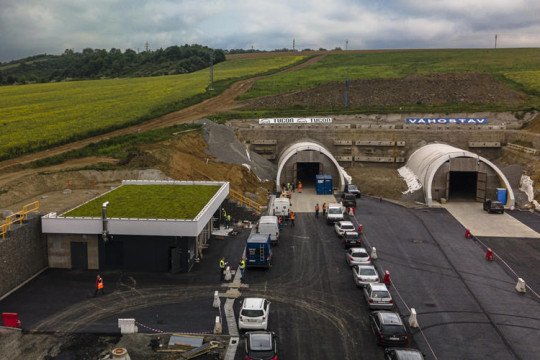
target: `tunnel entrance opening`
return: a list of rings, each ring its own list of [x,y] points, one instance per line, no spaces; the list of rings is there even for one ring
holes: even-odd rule
[[[319,175],[320,163],[316,162],[297,162],[296,165],[297,174],[296,175],[296,180],[302,182],[302,186],[315,186],[316,175]]]
[[[462,171],[458,172],[454,172],[450,171],[448,176],[449,180],[448,189],[448,199],[454,201],[476,201],[477,186],[478,178],[478,172],[466,172]]]

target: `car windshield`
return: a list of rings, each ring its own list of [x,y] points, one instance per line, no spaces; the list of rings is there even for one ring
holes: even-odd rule
[[[416,351],[404,350],[399,350],[399,359],[408,360],[423,360],[424,358],[420,353]]]
[[[250,338],[250,346],[251,350],[256,351],[267,351],[272,350],[272,345],[271,336],[267,334],[253,334]]]
[[[360,270],[360,275],[368,276],[372,276],[376,275],[376,273],[374,269],[370,268],[363,268],[361,269]]]
[[[338,208],[330,208],[328,212],[330,214],[341,214],[341,210]]]
[[[341,229],[344,230],[354,230],[354,225],[350,225],[344,224],[346,225],[342,225]]]
[[[358,233],[356,233],[346,232],[345,234],[345,238],[348,239],[359,239],[359,237]]]
[[[358,190],[357,186],[355,185],[349,185],[348,188],[349,191],[354,191]]]
[[[368,254],[367,253],[359,252],[353,252],[352,255],[352,257],[357,258],[364,258],[368,257]]]
[[[382,333],[385,335],[405,335],[406,333],[405,329],[400,325],[384,325],[382,328]]]
[[[242,316],[251,317],[262,317],[264,314],[262,310],[247,309],[243,309],[241,313]]]
[[[372,298],[389,298],[390,296],[388,292],[383,290],[376,290],[378,291],[373,291],[372,296]]]

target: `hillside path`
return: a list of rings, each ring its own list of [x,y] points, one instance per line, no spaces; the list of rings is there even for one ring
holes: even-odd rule
[[[27,163],[46,158],[72,150],[81,148],[92,143],[122,135],[136,132],[140,129],[141,132],[154,129],[192,121],[203,118],[214,113],[227,111],[235,109],[241,106],[240,102],[235,101],[235,98],[247,92],[256,81],[275,75],[298,70],[310,65],[322,59],[326,55],[319,55],[303,63],[273,74],[254,77],[249,79],[239,81],[234,83],[222,93],[216,96],[202,102],[148,121],[143,123],[95,136],[35,153],[24,155],[17,158],[7,160],[0,162],[0,169],[5,174],[10,167]],[[30,170],[31,173],[36,170]]]

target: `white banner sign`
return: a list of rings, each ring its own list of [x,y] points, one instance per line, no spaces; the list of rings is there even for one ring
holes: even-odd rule
[[[332,118],[267,118],[265,119],[259,119],[259,124],[297,124],[308,123],[312,124],[317,123],[332,123]]]

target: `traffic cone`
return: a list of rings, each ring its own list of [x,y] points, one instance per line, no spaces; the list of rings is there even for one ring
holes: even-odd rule
[[[465,234],[465,238],[470,239],[472,238],[472,235],[469,229],[466,229]]]
[[[493,261],[493,251],[489,248],[488,247],[486,254],[485,258],[487,259],[485,260]]]
[[[358,229],[358,234],[362,234],[363,232],[363,228],[362,224],[359,224]]]
[[[385,273],[383,280],[383,283],[387,286],[391,286],[391,282],[390,275],[388,270],[386,270]]]

